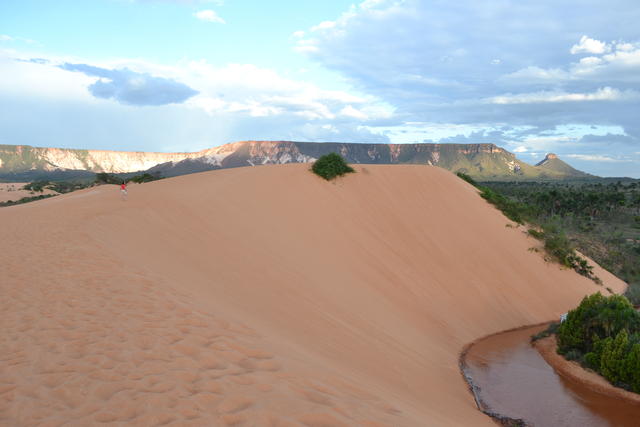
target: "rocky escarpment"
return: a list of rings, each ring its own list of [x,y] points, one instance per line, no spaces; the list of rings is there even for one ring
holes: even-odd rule
[[[333,152],[340,153],[348,162],[364,164],[423,164],[437,166],[456,172],[464,172],[478,179],[533,179],[537,178],[558,179],[587,175],[570,167],[554,157],[538,166],[532,166],[516,159],[515,155],[493,144],[378,144],[329,142],[325,143],[282,141],[244,141],[227,144],[191,153],[130,152],[50,148],[0,145],[0,178],[13,174],[25,179],[37,172],[49,176],[56,176],[71,171],[121,173],[144,171],[170,176],[181,175],[215,169],[269,164],[302,163],[312,162],[321,156]],[[550,167],[548,162],[561,162],[563,166]]]
[[[67,149],[63,148],[49,148],[25,146],[0,145],[0,173],[19,173],[27,171],[33,171],[80,170],[84,171],[118,173],[144,170],[166,161],[179,161],[188,158],[200,157],[201,153],[168,153],[146,152],[130,152],[99,150]]]
[[[540,166],[544,165],[552,160],[558,159],[558,157],[556,154],[552,153],[547,153],[544,159],[536,164],[535,166]]]
[[[515,155],[493,144],[378,144],[329,142],[325,143],[278,141],[244,141],[202,151],[203,157],[187,159],[179,162],[169,162],[154,167],[149,171],[160,173],[165,176],[173,176],[213,169],[268,164],[312,162],[321,156],[333,152],[340,153],[349,163],[364,164],[423,164],[441,167],[456,172],[463,172],[479,179],[529,179],[541,177],[562,179],[565,175],[545,172],[518,160]]]

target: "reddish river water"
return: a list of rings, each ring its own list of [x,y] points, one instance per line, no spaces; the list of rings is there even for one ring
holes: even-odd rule
[[[472,377],[474,384],[480,388],[479,397],[490,410],[505,416],[523,419],[529,424],[537,426],[640,426],[640,406],[628,403],[596,393],[579,384],[574,384],[557,375],[537,351],[529,344],[530,336],[544,329],[545,325],[493,335],[474,344],[466,355],[467,373]]]

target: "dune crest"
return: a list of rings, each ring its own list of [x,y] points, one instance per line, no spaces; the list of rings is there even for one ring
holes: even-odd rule
[[[0,324],[0,424],[27,425],[73,421],[80,425],[113,422],[144,425],[377,426],[492,425],[491,421],[477,410],[457,367],[458,353],[466,343],[492,332],[551,319],[575,305],[586,294],[605,289],[570,271],[545,262],[540,255],[527,250],[536,244],[476,194],[475,189],[449,172],[435,167],[374,165],[358,166],[356,174],[328,183],[310,173],[306,164],[220,170],[130,187],[128,201],[121,201],[116,187],[102,186],[0,211]],[[603,271],[601,279],[616,291],[624,289],[624,283]]]

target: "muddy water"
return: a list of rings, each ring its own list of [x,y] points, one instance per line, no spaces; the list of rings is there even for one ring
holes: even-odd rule
[[[530,336],[542,330],[546,326],[539,326],[491,336],[473,345],[466,356],[467,372],[472,378],[475,385],[480,388],[478,395],[488,410],[513,418],[520,418],[531,424],[539,426],[640,426],[640,406],[627,403],[598,394],[579,384],[573,384],[557,375],[537,351],[529,343]]]

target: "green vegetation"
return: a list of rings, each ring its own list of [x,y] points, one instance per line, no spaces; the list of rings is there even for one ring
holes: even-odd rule
[[[25,185],[23,188],[30,191],[35,192],[42,192],[45,190],[46,186],[50,184],[49,181],[35,181]]]
[[[527,201],[505,195],[501,192],[491,187],[497,183],[481,185],[465,173],[457,172],[458,176],[478,188],[482,197],[497,208],[501,210],[506,217],[519,224],[528,223],[538,227],[529,229],[528,233],[544,243],[545,250],[551,259],[569,268],[573,269],[580,274],[593,280],[597,283],[602,283],[592,272],[593,267],[588,265],[587,261],[576,253],[574,246],[561,227],[541,216],[539,207]]]
[[[570,360],[575,360],[599,373],[615,385],[635,392],[640,393],[640,315],[625,296],[613,295],[606,297],[596,293],[583,299],[580,305],[575,309],[569,312],[567,318],[558,329],[558,352]]]
[[[125,179],[113,174],[107,173],[97,173],[95,179],[95,184],[99,185],[104,184],[114,184],[118,185],[124,183]]]
[[[47,195],[41,195],[29,197],[24,197],[16,201],[11,200],[4,202],[0,202],[0,207],[5,207],[17,205],[44,199],[55,196],[54,194],[51,194]]]
[[[54,181],[54,182],[39,180],[27,184],[23,187],[25,190],[29,190],[33,192],[42,192],[47,189],[61,193],[66,193],[78,190],[84,188],[88,187],[88,183],[77,181],[79,182],[63,181]]]
[[[144,173],[142,174],[133,176],[127,180],[133,182],[138,183],[142,183],[155,181],[161,179],[162,179],[159,173],[150,174],[148,173]]]
[[[46,190],[51,190],[61,194],[78,190],[83,188],[87,188],[90,184],[85,181],[54,181],[54,182],[43,180],[38,180],[24,185],[22,188],[32,192],[32,194],[37,193],[42,193]],[[42,194],[33,196],[23,197],[18,200],[11,200],[0,203],[0,207],[4,207],[27,203],[55,196],[57,194]]]
[[[356,172],[346,162],[343,157],[336,153],[331,153],[321,156],[312,166],[312,171],[316,174],[325,179],[330,180],[338,176],[341,176],[347,173]]]
[[[531,337],[531,342],[534,342],[540,339],[542,339],[550,336],[556,334],[559,328],[560,324],[559,322],[552,322],[546,329],[536,334]]]
[[[60,193],[67,193],[89,187],[91,185],[85,181],[69,182],[71,181],[58,181],[54,182],[50,182],[47,188]]]
[[[65,181],[55,181],[39,180],[31,182],[21,187],[34,193],[42,193],[46,190],[51,190],[61,194],[67,193],[95,185],[106,184],[119,184],[130,181],[138,183],[143,183],[157,180],[162,178],[159,173],[151,174],[145,173],[126,178],[127,174],[120,175],[105,173],[97,173],[93,181],[87,180]],[[19,199],[15,201],[12,200],[4,202],[0,202],[0,207],[11,206],[35,201],[54,196],[56,194],[40,194]]]
[[[566,182],[486,182],[481,184],[514,201],[529,207],[521,214],[525,221],[533,226],[534,232],[528,232],[536,237],[534,233],[564,235],[560,239],[552,238],[550,243],[551,249],[555,246],[575,248],[629,284],[626,295],[633,304],[640,304],[640,218],[640,181],[634,180],[601,180]],[[573,268],[582,269],[582,265],[579,261]],[[561,252],[559,258],[563,258]]]
[[[502,211],[508,218],[517,223],[522,224],[529,219],[531,207],[527,205],[514,200],[507,197],[485,185],[481,185],[468,175],[459,171],[456,175],[478,188],[482,197]]]
[[[160,173],[143,173],[138,175],[124,174],[98,173],[97,172],[94,183],[98,185],[105,184],[113,184],[118,185],[129,182],[142,183],[149,182],[157,180],[162,179]]]
[[[554,260],[565,266],[573,269],[580,274],[593,280],[600,285],[602,281],[594,275],[592,266],[588,265],[587,260],[577,255],[573,246],[563,230],[555,224],[542,224],[542,231],[530,229],[528,233],[539,240],[543,241],[546,253]]]

